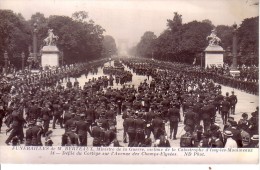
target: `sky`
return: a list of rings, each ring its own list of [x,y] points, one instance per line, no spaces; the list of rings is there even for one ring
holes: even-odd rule
[[[166,28],[166,21],[173,18],[173,13],[177,12],[182,15],[183,23],[186,23],[194,20],[201,21],[205,19],[211,20],[214,25],[231,25],[236,22],[238,25],[246,18],[254,17],[259,15],[259,5],[252,5],[260,0],[137,0],[60,0],[0,0],[0,9],[10,9],[16,13],[21,13],[27,20],[30,19],[31,15],[41,11],[47,18],[51,15],[62,15],[71,16],[76,11],[86,11],[89,15],[89,19],[93,19],[95,23],[101,25],[106,30],[105,35],[109,35],[113,36],[117,43],[125,41],[124,47],[128,46],[129,48],[139,42],[142,35],[147,31],[153,31],[158,37]]]

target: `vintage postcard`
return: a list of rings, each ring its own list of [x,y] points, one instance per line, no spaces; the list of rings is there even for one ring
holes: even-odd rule
[[[7,164],[179,164],[207,164],[203,169],[212,169],[207,165],[220,164],[248,164],[253,169],[259,167],[259,16],[259,0],[253,0],[95,0],[0,0],[0,163]]]

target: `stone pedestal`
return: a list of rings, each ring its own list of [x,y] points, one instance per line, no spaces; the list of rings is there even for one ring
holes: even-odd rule
[[[222,47],[218,45],[210,45],[205,49],[204,53],[205,51],[205,69],[208,65],[209,68],[213,66],[219,67],[220,65],[222,68],[224,63],[223,60],[224,51]]]
[[[41,65],[44,69],[47,66],[53,67],[54,66],[59,66],[59,55],[60,53],[57,47],[55,46],[51,46],[52,45],[48,46],[44,46],[42,49],[41,64]]]

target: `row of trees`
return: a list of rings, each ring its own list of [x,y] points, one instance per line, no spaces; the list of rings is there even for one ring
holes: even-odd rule
[[[202,59],[204,55],[203,52],[208,45],[206,38],[211,32],[211,30],[216,29],[217,35],[222,41],[220,45],[226,50],[230,47],[232,52],[233,26],[228,26],[222,25],[214,26],[210,20],[197,21],[193,21],[188,23],[182,24],[182,15],[175,12],[172,20],[168,19],[167,22],[167,28],[157,37],[153,32],[149,31],[145,32],[140,41],[137,45],[129,50],[129,52],[131,55],[157,59],[164,60],[182,62],[189,63],[193,63],[195,57],[196,59],[196,64],[200,64]],[[238,64],[241,65],[243,64],[248,65],[253,64],[258,66],[258,46],[259,44],[258,39],[259,35],[258,28],[258,21],[259,17],[255,17],[253,18],[249,18],[244,20],[238,29],[238,46],[241,51],[241,55],[238,59]],[[228,52],[224,54],[224,62],[231,64],[232,58]]]
[[[32,48],[33,25],[37,23],[37,38],[38,50],[39,52],[43,45],[43,39],[47,37],[48,29],[53,28],[54,34],[58,36],[57,46],[63,53],[63,59],[66,64],[69,64],[79,62],[83,62],[107,56],[107,52],[106,48],[111,48],[111,54],[117,53],[115,41],[112,36],[104,36],[105,29],[103,28],[88,17],[88,13],[84,11],[75,12],[72,16],[73,17],[52,15],[47,18],[43,14],[39,13],[32,15],[30,20],[26,21],[21,14],[16,14],[10,10],[0,10],[0,65],[4,65],[4,52],[7,51],[10,63],[11,63],[17,67],[21,67],[21,53],[24,52],[27,58]]]

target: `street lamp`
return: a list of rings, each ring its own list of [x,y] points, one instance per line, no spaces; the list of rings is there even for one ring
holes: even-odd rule
[[[233,56],[232,60],[232,64],[231,68],[230,73],[233,77],[239,76],[240,75],[240,71],[237,68],[237,31],[238,33],[237,29],[237,25],[236,22],[233,26],[233,35],[232,50],[232,56]]]
[[[111,56],[111,50],[109,50],[109,63],[111,68],[111,59],[112,61]]]
[[[24,63],[25,55],[23,51],[21,55],[22,61],[22,72],[24,72]]]
[[[7,71],[8,59],[8,54],[6,50],[4,54],[5,66],[5,72],[7,75]]]
[[[38,60],[37,59],[37,31],[38,33],[37,27],[37,23],[33,23],[35,24],[32,26],[34,26],[33,33],[33,56],[34,54],[33,58],[34,56],[34,61]]]

